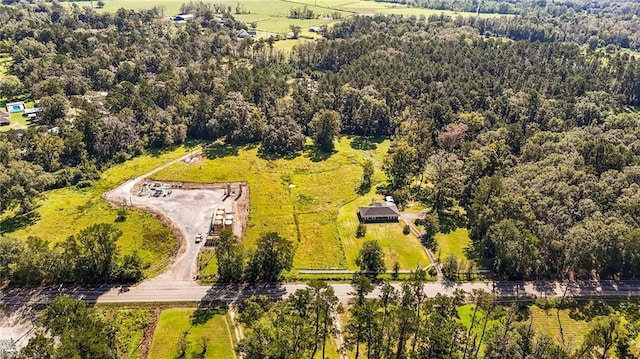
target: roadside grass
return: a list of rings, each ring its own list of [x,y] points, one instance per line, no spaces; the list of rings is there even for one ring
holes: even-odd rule
[[[560,310],[559,315],[560,324],[558,321],[558,314],[557,309],[553,308],[546,311],[534,305],[530,306],[530,314],[533,318],[533,325],[537,332],[546,334],[553,338],[557,343],[562,345],[572,351],[578,349],[582,344],[585,336],[589,330],[589,323],[582,320],[576,320],[570,317],[570,309],[564,309]],[[561,323],[562,328],[559,327]]]
[[[161,272],[169,264],[171,255],[175,252],[177,245],[175,237],[170,229],[149,214],[134,210],[127,210],[126,221],[116,222],[118,209],[110,206],[102,197],[103,193],[113,188],[126,180],[145,173],[186,153],[189,149],[185,146],[159,154],[146,154],[109,168],[92,187],[80,189],[71,187],[44,192],[45,198],[31,216],[35,219],[21,228],[1,228],[12,219],[0,217],[0,231],[22,240],[32,236],[39,236],[53,243],[57,243],[93,224],[100,223],[111,223],[124,233],[117,243],[123,255],[137,251],[141,257],[145,268],[145,276],[150,277]]]
[[[215,254],[215,250],[209,249],[201,251],[199,258],[199,267],[200,279],[209,282],[215,279],[215,275],[217,274],[217,262]]]
[[[465,228],[458,228],[448,233],[444,233],[440,232],[435,235],[435,238],[437,242],[437,249],[435,255],[439,261],[444,261],[449,254],[453,254],[460,260],[469,260],[466,254],[466,249],[471,247],[471,241],[469,237],[468,230]]]
[[[160,359],[171,359],[179,357],[193,358],[204,352],[202,358],[217,359],[224,359],[235,358],[232,326],[227,317],[226,311],[222,310],[206,312],[189,308],[164,309],[160,315],[149,351],[149,358]],[[186,356],[180,356],[183,344]]]
[[[119,358],[138,358],[141,354],[139,349],[144,335],[144,331],[151,319],[151,312],[147,309],[106,309],[101,313],[106,319],[116,330],[116,340],[117,346],[116,348]]]
[[[158,180],[208,182],[248,181],[250,201],[249,221],[244,241],[247,248],[252,248],[261,234],[270,231],[277,231],[284,237],[292,241],[297,248],[294,263],[296,269],[355,268],[355,257],[360,246],[352,245],[347,252],[343,247],[353,239],[357,225],[352,225],[357,219],[357,206],[351,203],[368,204],[374,192],[361,197],[355,192],[362,172],[361,165],[369,157],[379,164],[389,148],[389,141],[384,141],[362,150],[352,147],[353,140],[364,141],[360,139],[341,138],[336,144],[336,150],[330,154],[317,154],[310,145],[303,154],[294,158],[272,160],[259,157],[256,147],[238,148],[217,143],[206,150],[210,158],[194,164],[178,163],[157,173],[154,178]],[[383,224],[371,229],[369,238],[379,240],[385,249],[390,269],[397,258],[403,269],[414,269],[417,263],[427,266],[429,262],[418,240],[410,236],[402,236],[402,226],[395,224]]]

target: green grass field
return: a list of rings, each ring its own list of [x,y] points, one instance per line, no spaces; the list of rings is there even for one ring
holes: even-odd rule
[[[589,323],[585,321],[573,319],[569,316],[570,310],[566,309],[560,311],[558,316],[557,308],[546,311],[536,306],[531,306],[530,311],[533,321],[533,326],[538,332],[546,334],[550,336],[558,343],[572,350],[576,350],[581,346],[584,337],[587,333],[589,329]],[[562,327],[562,334],[561,336],[560,324]],[[564,337],[564,343],[562,340]]]
[[[251,201],[245,244],[251,247],[263,232],[276,231],[293,242],[297,248],[293,266],[298,269],[317,268],[355,268],[355,258],[360,245],[353,240],[357,217],[357,206],[351,203],[368,203],[371,195],[359,196],[355,191],[362,173],[361,164],[368,158],[372,158],[379,163],[388,149],[389,141],[378,144],[374,149],[362,150],[351,148],[351,139],[343,138],[337,145],[336,151],[325,159],[317,159],[311,149],[296,158],[271,160],[259,158],[256,148],[236,148],[217,144],[210,152],[210,157],[217,157],[197,164],[179,163],[157,173],[154,177],[159,180],[209,182],[248,181]],[[418,264],[428,265],[427,257],[416,238],[402,235],[402,227],[397,224],[372,225],[367,238],[379,240],[388,254],[389,267],[398,259],[403,268],[412,269]]]
[[[451,253],[461,260],[468,260],[465,249],[471,247],[471,241],[469,237],[468,230],[465,228],[458,228],[448,233],[438,233],[434,236],[437,242],[437,250],[435,254],[436,258],[440,258],[441,261],[444,261],[446,257]]]
[[[231,323],[224,311],[214,314],[187,308],[164,309],[159,318],[152,341],[148,357],[155,359],[192,358],[226,359],[235,358],[234,349],[235,338]],[[183,344],[186,356],[180,356]]]
[[[206,281],[207,283],[214,280],[217,273],[217,262],[214,250],[203,250],[200,255],[199,262],[199,267],[200,279]]]
[[[146,269],[145,276],[152,276],[158,273],[168,265],[170,257],[176,248],[176,239],[169,229],[149,214],[133,210],[128,211],[127,219],[122,222],[115,222],[117,215],[117,209],[110,206],[102,197],[103,193],[111,189],[128,179],[145,173],[187,152],[187,148],[182,147],[159,155],[147,154],[112,167],[103,173],[101,179],[95,183],[93,187],[84,189],[66,188],[45,192],[46,200],[35,210],[33,223],[21,223],[20,218],[0,218],[0,232],[6,232],[6,235],[24,239],[30,236],[40,236],[53,243],[60,242],[84,228],[96,223],[112,223],[124,233],[118,243],[122,254],[129,254],[136,250],[141,256]]]

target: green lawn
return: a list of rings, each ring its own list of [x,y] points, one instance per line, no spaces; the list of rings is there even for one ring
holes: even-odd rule
[[[448,233],[437,233],[435,236],[437,243],[437,250],[435,254],[436,258],[440,258],[440,261],[444,261],[449,254],[453,254],[461,260],[468,260],[465,249],[471,247],[471,241],[469,237],[468,230],[465,228],[458,228]]]
[[[562,332],[564,339],[564,345],[571,350],[575,350],[579,348],[583,341],[584,336],[586,335],[589,329],[589,323],[585,321],[572,319],[569,315],[570,311],[569,309],[560,310],[559,315],[560,322],[558,320],[557,309],[554,308],[546,311],[536,306],[531,306],[530,311],[535,329],[540,333],[544,333],[552,337],[557,343],[562,344],[561,338],[560,323],[562,324]]]
[[[152,341],[148,357],[154,359],[171,359],[180,357],[181,346],[184,345],[186,355],[182,358],[194,358],[204,350],[206,355],[197,357],[213,359],[226,359],[235,358],[233,343],[235,339],[233,339],[234,334],[231,322],[224,311],[217,314],[201,312],[202,316],[195,317],[196,310],[187,308],[164,309],[159,318]],[[192,324],[197,317],[199,323]]]
[[[327,158],[316,158],[312,150],[308,149],[304,154],[292,159],[269,160],[259,157],[256,148],[238,148],[216,144],[209,157],[216,157],[197,164],[179,163],[157,173],[154,177],[159,180],[209,182],[248,181],[251,204],[245,244],[251,248],[262,232],[277,231],[286,238],[293,241],[297,249],[294,264],[296,269],[319,268],[355,268],[355,256],[360,246],[351,245],[347,251],[344,247],[349,243],[353,243],[355,227],[352,222],[357,220],[357,208],[350,203],[368,203],[371,195],[359,196],[355,191],[362,173],[361,164],[369,157],[379,163],[388,149],[389,141],[382,142],[367,150],[351,148],[351,139],[344,138],[337,143],[336,151]],[[397,260],[405,269],[413,269],[418,262],[422,265],[427,265],[428,261],[417,239],[402,235],[402,227],[397,224],[383,224],[370,230],[369,238],[379,239],[388,254],[389,267]]]
[[[208,282],[213,280],[217,272],[217,262],[215,254],[215,250],[203,250],[200,255],[199,260],[199,267],[200,279]]]
[[[136,250],[141,256],[146,269],[145,275],[152,276],[158,273],[169,264],[169,258],[176,248],[176,241],[174,235],[168,228],[148,214],[130,209],[126,221],[116,223],[117,209],[110,206],[102,197],[103,193],[109,190],[128,179],[144,173],[186,153],[188,149],[180,146],[180,148],[157,155],[150,154],[144,155],[115,166],[105,171],[93,187],[84,189],[66,188],[44,192],[46,198],[33,214],[33,223],[22,223],[21,218],[12,218],[0,217],[0,231],[14,237],[25,239],[30,236],[40,236],[52,242],[59,242],[88,226],[97,223],[111,223],[124,233],[118,242],[122,254],[129,254]]]

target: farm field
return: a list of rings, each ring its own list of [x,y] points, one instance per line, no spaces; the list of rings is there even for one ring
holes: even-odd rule
[[[208,309],[198,310],[187,308],[164,309],[159,318],[153,337],[148,357],[154,359],[191,358],[226,359],[235,357],[234,351],[235,339],[231,324],[225,311],[220,309]]]
[[[147,154],[114,166],[103,173],[100,179],[92,187],[80,189],[72,187],[48,191],[44,193],[46,199],[30,216],[12,217],[8,214],[0,218],[0,233],[21,239],[46,234],[45,239],[53,243],[60,242],[90,225],[97,223],[111,223],[123,232],[118,244],[122,254],[129,254],[137,250],[143,261],[146,276],[149,277],[159,273],[170,261],[170,257],[176,248],[176,240],[170,229],[148,214],[138,211],[128,210],[126,221],[115,222],[118,210],[112,207],[102,198],[102,194],[128,179],[145,173],[186,153],[190,149],[181,147],[161,154]]]
[[[297,248],[294,263],[296,269],[355,268],[355,257],[359,248],[359,244],[349,242],[357,227],[357,205],[347,206],[352,202],[368,204],[374,194],[359,196],[355,191],[362,173],[361,164],[369,157],[379,164],[389,146],[389,141],[384,141],[369,150],[360,150],[351,147],[353,139],[344,138],[337,143],[336,152],[325,158],[316,158],[311,147],[302,155],[292,159],[269,160],[259,157],[257,148],[250,147],[240,148],[218,144],[205,151],[210,158],[193,164],[178,163],[155,174],[154,179],[170,181],[223,182],[247,180],[249,184],[250,210],[245,242],[249,248],[263,232],[276,231],[293,242]],[[406,269],[414,269],[417,263],[427,265],[428,261],[417,238],[402,235],[402,227],[398,224],[371,225],[368,239],[378,239],[388,253],[390,267],[397,260]]]
[[[242,1],[230,0],[208,0],[212,4],[219,4],[230,6],[234,15],[239,19],[248,23],[256,21],[258,30],[277,33],[289,33],[289,25],[298,25],[304,29],[313,26],[328,24],[334,21],[333,14],[337,12],[344,18],[356,14],[391,14],[413,16],[440,14],[451,16],[475,16],[475,13],[457,12],[407,7],[399,4],[384,3],[375,1],[353,0],[301,0],[293,2],[282,0],[246,0]],[[158,5],[162,10],[162,16],[168,17],[179,13],[184,0],[105,0],[104,8],[95,10],[106,12],[114,12],[121,8],[137,10],[148,9]],[[318,18],[306,20],[287,18],[291,8],[307,6]],[[488,17],[505,16],[499,14],[480,14],[480,17]],[[237,5],[242,13],[235,15]],[[89,6],[84,2],[80,2],[81,6]]]

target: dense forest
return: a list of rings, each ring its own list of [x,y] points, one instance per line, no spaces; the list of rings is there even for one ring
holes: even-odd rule
[[[487,28],[516,30],[523,17],[486,20],[433,16],[427,19],[391,17],[351,17],[331,27],[322,40],[297,44],[289,58],[273,48],[275,38],[238,40],[235,33],[244,26],[222,7],[193,3],[183,6],[197,18],[180,26],[160,18],[157,10],[137,12],[122,9],[111,15],[76,6],[66,9],[55,3],[48,5],[0,7],[0,52],[13,56],[8,75],[1,80],[0,95],[8,100],[26,95],[38,100],[42,110],[38,125],[0,136],[0,211],[30,212],[43,190],[67,186],[89,186],[103,168],[151,149],[177,145],[189,139],[222,140],[234,145],[260,143],[264,156],[289,156],[301,151],[308,136],[324,151],[332,151],[332,139],[338,134],[391,137],[394,143],[383,166],[389,181],[380,191],[394,194],[401,204],[409,200],[421,201],[442,216],[466,210],[475,259],[499,275],[517,278],[636,277],[640,272],[640,192],[639,141],[640,69],[636,55],[614,49],[593,48],[551,37],[535,41],[486,36]]]

